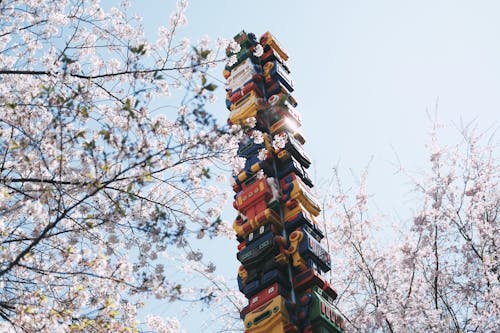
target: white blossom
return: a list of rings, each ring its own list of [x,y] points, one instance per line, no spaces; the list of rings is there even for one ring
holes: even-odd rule
[[[237,63],[237,57],[236,55],[232,55],[228,58],[227,65],[228,66],[232,66]]]
[[[179,116],[186,116],[188,114],[189,110],[187,106],[183,105],[178,109],[178,112]]]
[[[257,44],[255,47],[255,50],[253,54],[254,56],[258,57],[262,56],[263,52],[263,48],[261,44]]]
[[[259,160],[263,161],[267,158],[267,154],[268,154],[266,149],[264,148],[262,149],[260,149],[258,155]]]
[[[141,18],[128,12],[129,4],[125,0],[120,6],[104,8],[96,0],[70,1],[29,1],[14,9],[11,2],[3,3],[0,13],[0,65],[15,72],[35,69],[42,75],[12,74],[2,76],[0,91],[3,147],[0,198],[0,232],[2,236],[0,292],[3,320],[0,324],[0,331],[54,332],[83,331],[110,332],[143,331],[148,329],[138,310],[142,305],[135,298],[148,302],[151,296],[174,301],[181,295],[189,299],[202,298],[213,283],[205,278],[197,282],[197,289],[190,286],[192,276],[187,277],[166,266],[168,261],[189,265],[185,254],[197,237],[224,235],[214,223],[221,214],[220,209],[229,195],[227,190],[211,186],[212,179],[220,179],[221,165],[229,163],[227,148],[233,149],[237,137],[219,136],[213,126],[198,122],[190,111],[199,106],[192,100],[195,96],[204,102],[214,102],[215,94],[200,88],[197,96],[191,90],[201,75],[209,75],[210,67],[191,63],[195,56],[188,39],[178,35],[178,27],[187,23],[185,0],[178,1],[169,26],[158,29],[158,40],[153,44],[145,36]],[[147,320],[153,330],[168,332],[183,331],[177,319],[153,317]],[[193,251],[197,271],[213,272],[213,266]],[[215,63],[222,61],[212,51],[207,61]],[[204,37],[201,44],[205,50],[211,51],[209,39]],[[180,90],[175,96],[171,95],[171,87]],[[212,178],[201,177],[205,169]]]
[[[274,136],[272,145],[274,149],[283,149],[285,146],[287,141],[286,136],[278,134]]]
[[[237,53],[241,50],[241,46],[234,40],[230,40],[229,45],[229,47],[232,53]]]

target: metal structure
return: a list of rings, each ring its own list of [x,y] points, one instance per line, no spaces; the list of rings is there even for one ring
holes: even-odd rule
[[[267,32],[258,40],[254,34],[243,31],[234,37],[241,49],[234,54],[228,49],[227,56],[236,56],[237,62],[224,69],[227,94],[226,104],[230,112],[228,123],[242,126],[244,133],[237,155],[245,159],[245,166],[234,178],[234,207],[239,213],[233,224],[239,243],[237,257],[241,264],[237,276],[239,288],[248,300],[248,304],[241,312],[241,317],[244,321],[245,333],[301,333],[343,333],[343,319],[336,311],[333,303],[337,294],[322,275],[331,269],[329,252],[320,244],[324,235],[320,230],[315,219],[320,213],[320,206],[310,190],[313,184],[307,172],[311,162],[303,148],[305,140],[299,131],[302,116],[296,111],[297,102],[291,95],[294,89],[287,63],[288,55],[271,33]],[[263,49],[257,52],[259,43]]]

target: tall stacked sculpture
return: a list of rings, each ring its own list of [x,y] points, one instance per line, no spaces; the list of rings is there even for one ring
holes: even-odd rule
[[[254,34],[243,31],[233,38],[239,45],[239,51],[233,54],[228,48],[228,56],[236,56],[236,63],[226,66],[224,72],[227,94],[226,104],[230,112],[228,123],[242,126],[244,133],[237,152],[238,156],[245,159],[245,165],[234,178],[233,188],[236,193],[234,206],[238,213],[233,226],[239,242],[237,258],[241,263],[237,276],[239,288],[248,300],[248,304],[241,312],[241,317],[244,321],[245,333],[289,333],[304,332],[311,333],[343,332],[343,320],[334,308],[333,302],[338,295],[322,275],[331,269],[330,255],[320,243],[324,236],[315,220],[320,212],[320,206],[310,190],[313,184],[307,172],[311,162],[303,149],[304,139],[298,130],[301,125],[301,116],[296,110],[297,103],[290,93],[294,91],[287,62],[288,54],[268,31],[258,41]]]

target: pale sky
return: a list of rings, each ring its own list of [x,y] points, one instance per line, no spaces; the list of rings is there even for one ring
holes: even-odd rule
[[[411,204],[406,194],[409,190],[403,177],[394,174],[397,157],[411,170],[417,171],[426,166],[425,144],[430,123],[426,111],[435,112],[436,104],[439,121],[451,127],[444,139],[453,142],[457,136],[453,127],[476,119],[480,128],[498,128],[500,109],[500,1],[448,1],[430,0],[408,1],[397,0],[335,1],[267,1],[191,0],[187,12],[189,25],[179,31],[195,42],[203,36],[230,38],[243,29],[259,36],[269,29],[290,54],[289,63],[295,86],[294,95],[299,103],[297,109],[303,116],[303,131],[306,141],[305,149],[313,160],[311,172],[318,181],[330,178],[332,167],[338,163],[346,176],[346,183],[350,183],[349,168],[358,174],[373,156],[370,169],[369,190],[378,209],[393,216],[393,220],[409,218],[408,209]],[[145,17],[147,31],[154,36],[158,25],[167,24],[174,1],[150,0],[147,7],[134,6],[139,14]],[[224,256],[214,256],[217,265],[234,278],[239,264],[236,260],[236,242],[225,242]],[[224,89],[218,89],[215,109],[219,118],[227,119],[228,112],[224,107]],[[231,206],[223,214],[229,219],[237,215]],[[196,333],[196,324],[192,320],[185,327]]]
[[[313,159],[318,179],[329,178],[331,167],[339,162],[342,168],[360,171],[373,155],[372,169],[374,191],[392,178],[391,163],[396,162],[395,151],[406,166],[423,167],[424,147],[429,123],[426,111],[433,113],[438,104],[438,117],[444,124],[451,125],[476,119],[482,129],[499,121],[500,98],[500,1],[441,1],[437,0],[321,1],[272,1],[254,0],[250,2],[222,0],[209,1],[192,0],[187,11],[189,25],[180,29],[180,34],[186,34],[194,43],[205,34],[215,39],[219,36],[230,38],[243,29],[259,36],[268,30],[275,35],[290,55],[289,63],[294,81],[298,108],[303,117],[303,131],[307,141],[305,148]],[[150,0],[148,8],[140,8],[141,14],[147,17],[147,27],[154,34],[158,25],[168,23],[167,18],[174,1]],[[220,118],[228,117],[223,103],[224,93],[220,88],[217,111]]]

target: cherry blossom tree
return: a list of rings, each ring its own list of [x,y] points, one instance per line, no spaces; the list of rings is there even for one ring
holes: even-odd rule
[[[224,166],[234,153],[235,137],[228,134],[206,110],[206,104],[213,101],[216,87],[208,71],[224,58],[225,41],[210,49],[206,38],[195,45],[177,35],[178,29],[187,23],[184,12],[188,2],[180,0],[171,16],[169,26],[158,28],[158,40],[150,41],[145,38],[140,17],[129,15],[126,3],[106,9],[96,0],[2,0],[0,7],[0,330],[16,332],[134,332],[143,330],[137,312],[148,296],[174,301],[182,298],[210,302],[222,288],[214,288],[213,264],[203,262],[202,254],[192,249],[192,239],[218,235],[226,230],[220,219],[220,208],[227,195],[213,184],[216,166]],[[163,264],[170,248],[178,249],[173,255],[179,269],[189,266],[207,277],[206,285],[188,291]],[[146,323],[150,329],[160,332],[178,332],[179,324],[175,319],[163,320],[156,316],[149,316]]]
[[[500,199],[499,185],[500,167],[496,158],[498,153],[498,143],[490,132],[481,133],[470,126],[461,131],[461,143],[454,146],[439,144],[439,125],[433,125],[428,146],[430,166],[425,174],[415,174],[401,168],[401,172],[412,181],[415,207],[411,223],[380,229],[376,225],[382,225],[386,217],[370,215],[369,198],[366,189],[367,172],[363,173],[355,190],[344,192],[337,175],[330,188],[332,195],[325,200],[326,216],[329,242],[334,264],[332,280],[339,292],[338,307],[345,314],[350,332],[498,332],[500,328],[500,266],[499,257],[500,231],[499,221]]]

